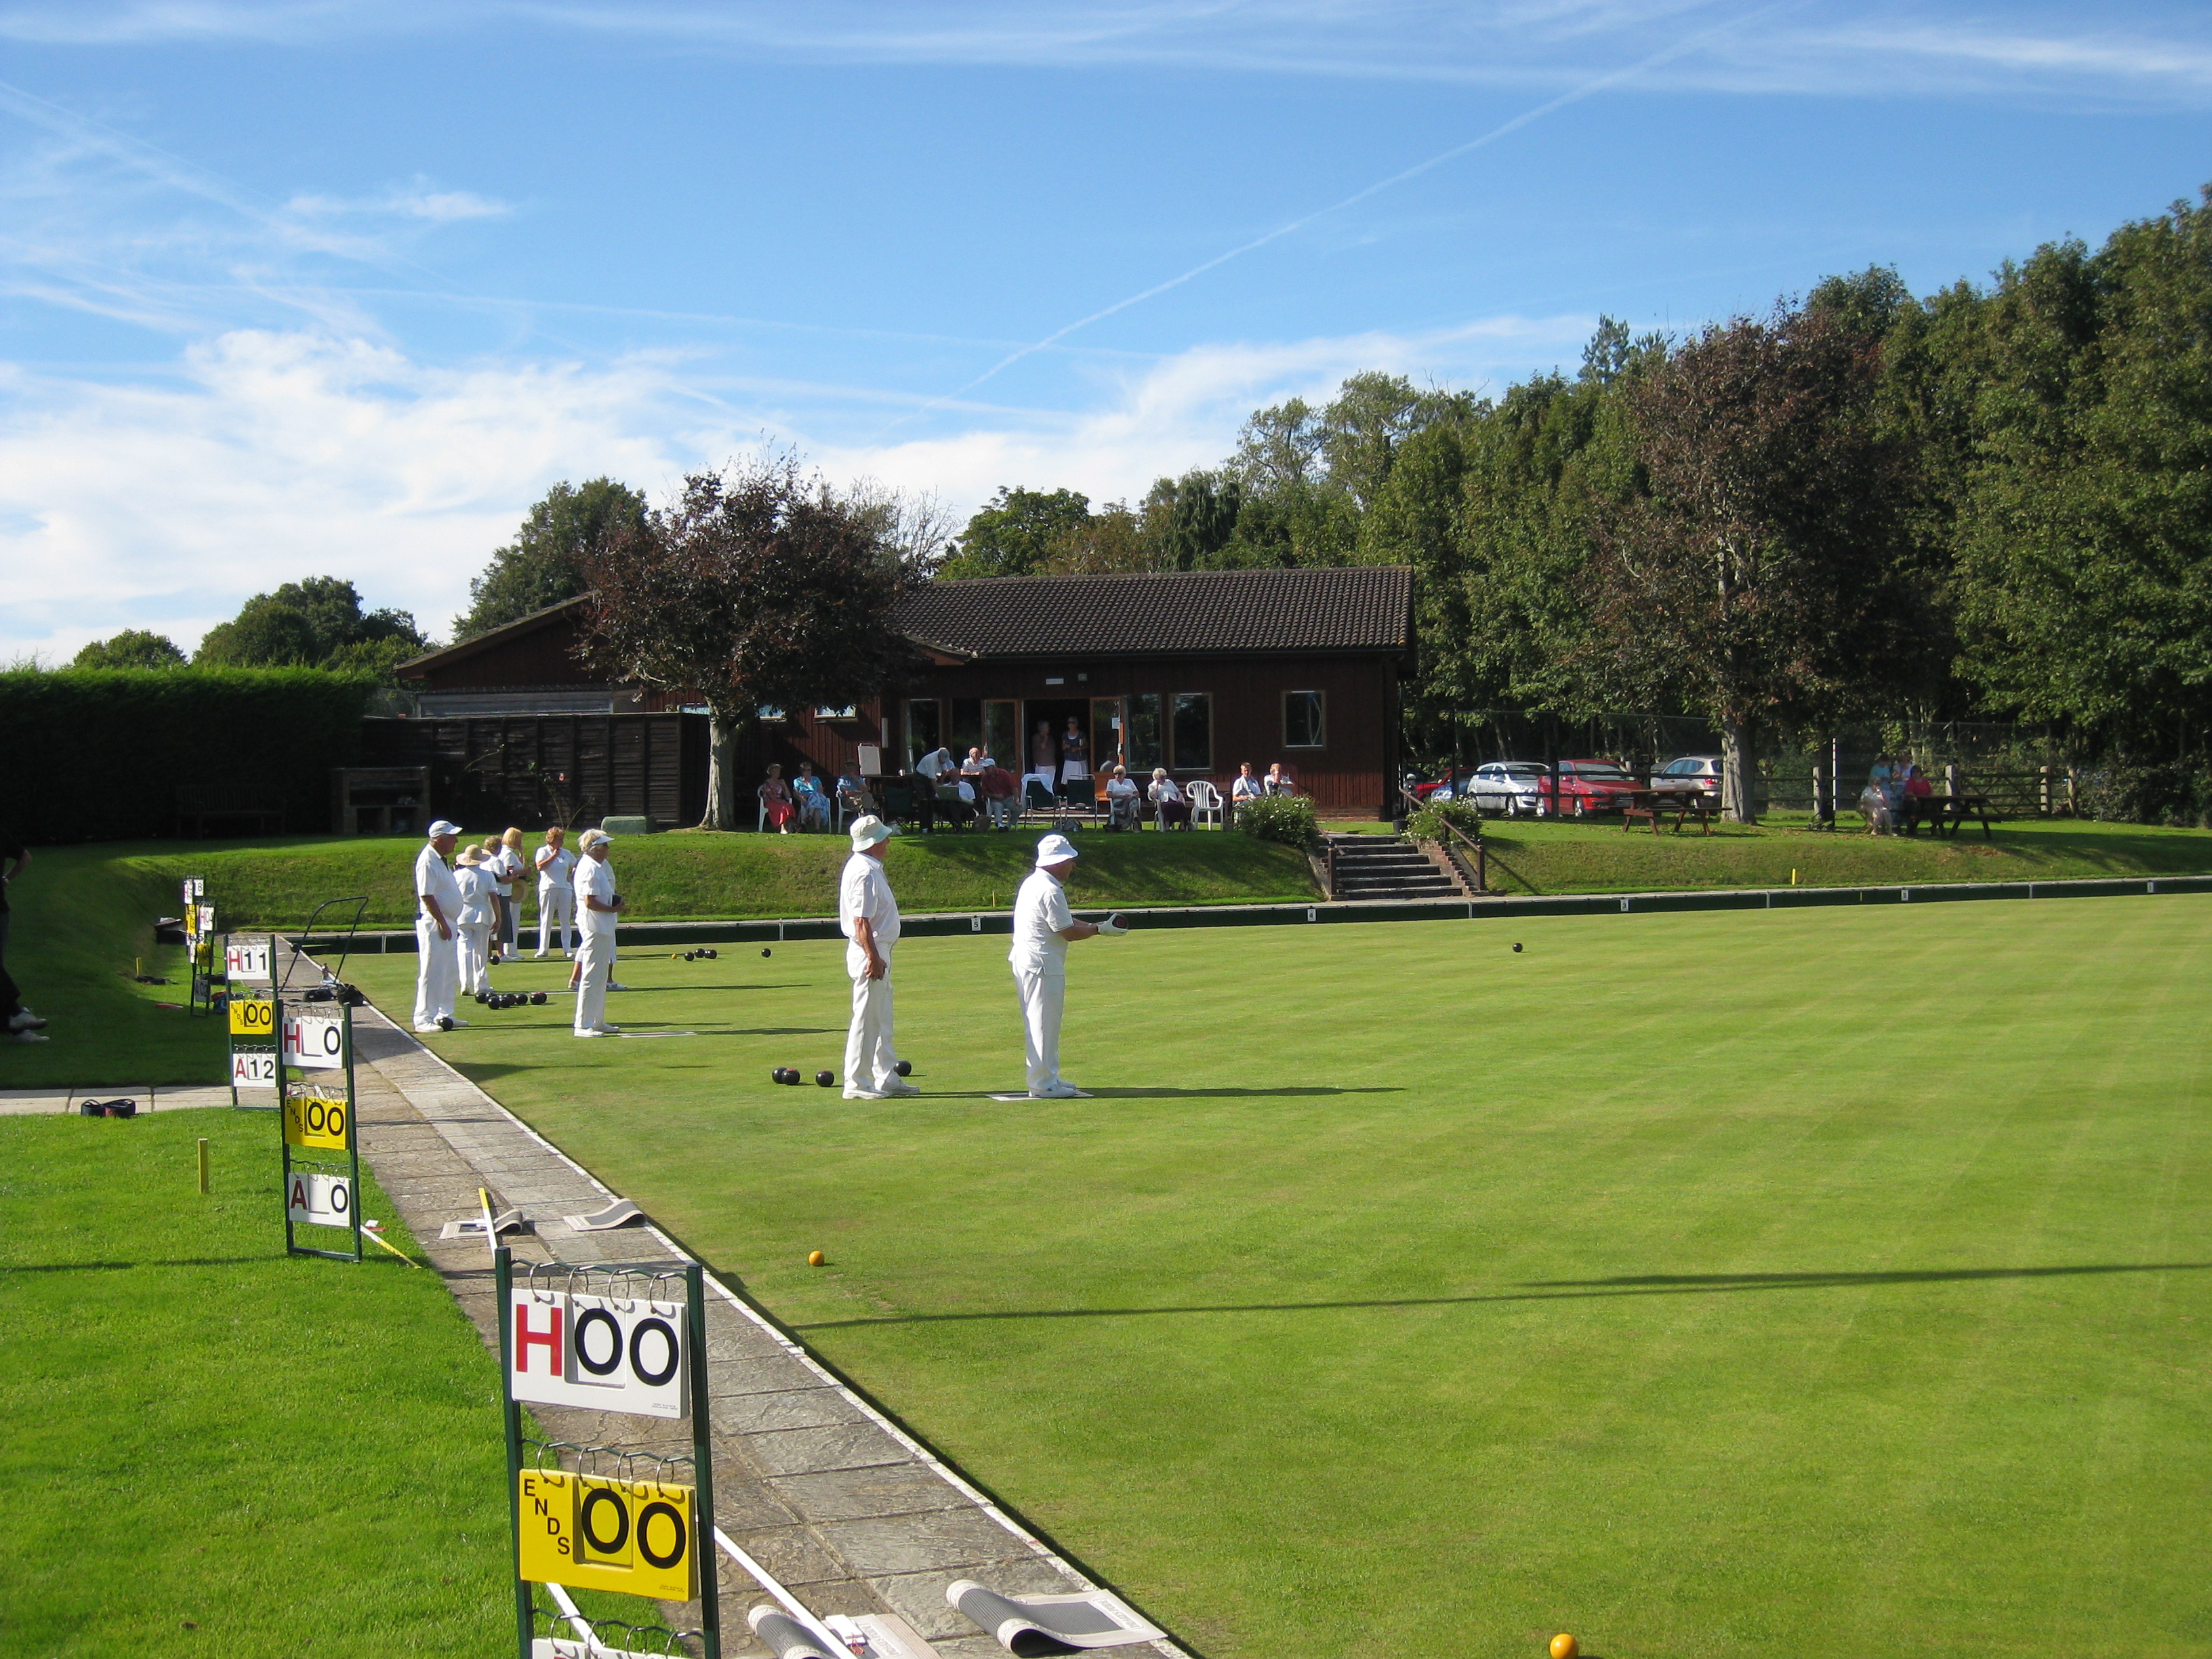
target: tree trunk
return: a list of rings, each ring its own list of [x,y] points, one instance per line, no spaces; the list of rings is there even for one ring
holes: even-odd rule
[[[733,830],[738,828],[737,811],[736,743],[740,724],[710,709],[710,753],[706,816],[699,827],[712,830]]]
[[[1726,720],[1722,723],[1723,770],[1723,816],[1730,822],[1756,823],[1754,727],[1749,720]]]

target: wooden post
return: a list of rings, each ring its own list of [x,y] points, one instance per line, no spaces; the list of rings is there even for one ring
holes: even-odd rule
[[[2067,814],[2070,817],[2079,817],[2076,792],[2076,775],[2075,769],[2069,764],[2066,769],[2065,787]]]
[[[200,1138],[197,1145],[198,1182],[199,1194],[209,1194],[211,1191],[210,1142],[206,1138]]]
[[[1960,769],[1955,762],[1945,763],[1945,792],[1948,796],[1960,795]]]
[[[2047,818],[2052,815],[2051,785],[2051,769],[2047,763],[2039,768],[2039,814]]]

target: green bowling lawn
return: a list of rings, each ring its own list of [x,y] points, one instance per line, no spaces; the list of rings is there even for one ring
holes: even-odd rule
[[[2212,899],[2180,897],[1149,933],[1074,947],[1065,1070],[1098,1097],[1052,1105],[992,1101],[1021,1071],[1004,939],[908,940],[898,953],[899,1027],[925,1097],[870,1106],[768,1082],[771,1066],[837,1066],[847,1004],[837,947],[814,943],[692,963],[627,955],[611,1017],[668,1040],[575,1043],[561,1006],[479,1015],[436,1047],[681,1236],[963,1468],[1213,1658],[1533,1655],[1559,1629],[1601,1656],[2212,1655]],[[386,1007],[404,1006],[410,963],[370,957],[358,975]],[[561,963],[508,969],[504,988],[554,988]]]

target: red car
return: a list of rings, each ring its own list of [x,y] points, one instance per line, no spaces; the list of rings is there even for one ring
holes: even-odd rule
[[[1603,760],[1575,759],[1560,761],[1558,778],[1546,781],[1543,790],[1547,811],[1577,817],[1620,810],[1623,797],[1644,788],[1637,778],[1616,763]]]

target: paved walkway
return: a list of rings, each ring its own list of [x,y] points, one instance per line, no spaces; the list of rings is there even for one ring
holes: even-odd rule
[[[0,1091],[0,1115],[75,1113],[79,1102],[88,1100],[133,1099],[141,1112],[232,1106],[233,1101],[228,1086],[179,1085],[166,1085]]]
[[[709,1273],[707,1317],[717,1521],[721,1529],[817,1615],[893,1611],[904,1618],[947,1659],[980,1659],[1005,1650],[945,1601],[945,1584],[966,1577],[1006,1594],[1066,1593],[1094,1585],[918,1443],[890,1423]],[[496,1346],[497,1317],[491,1261],[482,1240],[438,1241],[444,1222],[479,1213],[479,1185],[532,1223],[532,1233],[507,1237],[519,1261],[690,1260],[649,1223],[580,1236],[562,1218],[599,1209],[617,1195],[379,1012],[356,1011],[357,1123],[363,1160],[488,1343]],[[544,1431],[562,1440],[689,1450],[688,1425],[532,1407]],[[719,1552],[726,1654],[764,1654],[746,1632],[745,1612],[769,1597]],[[1152,1648],[1170,1656],[1185,1650],[1164,1640]],[[696,1606],[680,1621],[696,1627]]]

